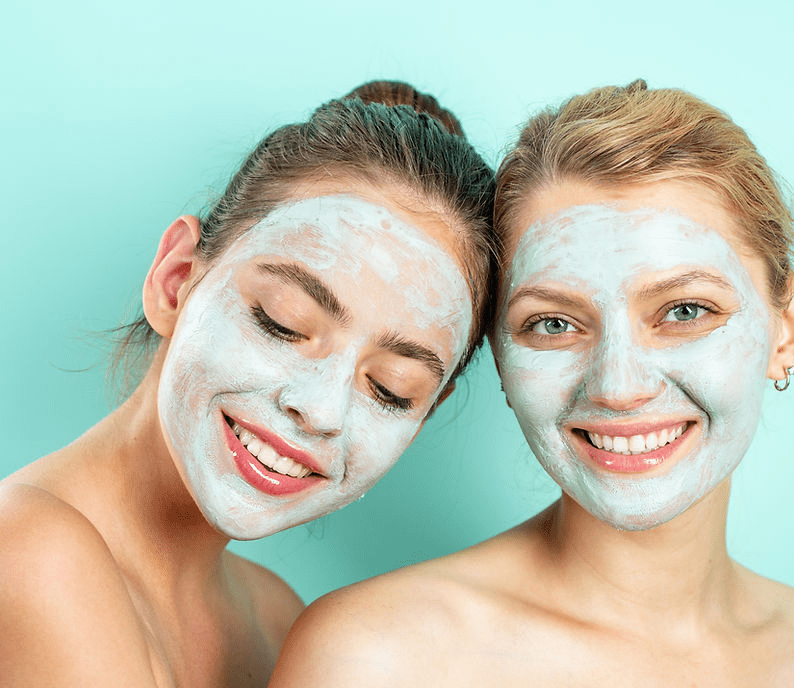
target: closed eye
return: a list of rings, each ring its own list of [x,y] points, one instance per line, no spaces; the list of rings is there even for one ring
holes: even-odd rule
[[[271,336],[279,340],[293,343],[309,339],[304,335],[282,325],[273,319],[265,312],[261,306],[257,305],[250,308],[253,318],[262,331]]]
[[[407,411],[413,408],[414,402],[410,399],[396,395],[387,388],[370,376],[366,376],[368,381],[374,398],[386,411]]]

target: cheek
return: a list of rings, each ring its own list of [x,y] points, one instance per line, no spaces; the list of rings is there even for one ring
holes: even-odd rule
[[[761,405],[766,378],[765,373],[770,350],[769,334],[758,326],[762,319],[740,315],[732,318],[726,325],[700,340],[678,347],[667,355],[671,376],[683,389],[707,414],[713,424],[736,422],[744,428],[751,426],[754,431]]]
[[[396,462],[408,446],[421,425],[421,420],[414,417],[407,418],[391,413],[383,414],[369,400],[361,399],[351,407],[348,415],[345,432],[349,449],[346,482],[351,483],[359,489],[367,489],[381,478]]]
[[[505,392],[521,426],[525,430],[536,425],[541,432],[548,423],[555,421],[572,402],[583,376],[583,363],[577,354],[569,351],[537,351],[516,345],[507,336],[500,341],[499,352],[500,369]]]

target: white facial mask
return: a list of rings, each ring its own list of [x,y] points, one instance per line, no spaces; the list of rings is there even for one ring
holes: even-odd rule
[[[645,530],[674,518],[720,483],[738,464],[748,448],[758,423],[770,349],[769,310],[735,251],[719,233],[673,211],[650,209],[626,211],[602,204],[574,207],[529,227],[520,240],[505,279],[497,351],[505,391],[534,455],[564,491],[596,517],[620,529]],[[664,346],[651,347],[638,342],[637,327],[629,312],[632,288],[653,273],[681,274],[700,268],[719,275],[732,284],[739,307],[722,326],[698,338],[688,337]],[[580,454],[566,429],[588,423],[662,419],[673,418],[699,422],[699,435],[693,448],[683,456],[646,473],[617,473],[595,465]],[[505,327],[508,300],[523,286],[562,285],[593,305],[597,318],[595,343],[587,347],[540,350],[521,345]],[[592,399],[643,398],[636,408],[617,410]]]
[[[235,539],[254,539],[300,524],[342,507],[367,491],[396,461],[418,431],[425,416],[458,363],[466,345],[472,318],[470,292],[455,259],[426,233],[381,206],[350,196],[326,196],[286,203],[236,240],[197,283],[180,314],[163,368],[159,390],[160,419],[180,474],[206,518],[216,529]],[[241,293],[240,276],[260,264],[297,264],[317,277],[334,292],[351,317],[343,324],[326,317],[322,351],[307,353],[300,345],[266,335],[252,316],[250,295]],[[389,332],[424,343],[441,357],[446,372],[435,393],[411,410],[385,409],[362,385],[361,366],[367,366],[374,342]],[[266,429],[288,445],[312,455],[326,477],[311,487],[291,494],[271,495],[254,488],[238,471],[224,435],[224,414]],[[295,420],[296,409],[312,428]]]

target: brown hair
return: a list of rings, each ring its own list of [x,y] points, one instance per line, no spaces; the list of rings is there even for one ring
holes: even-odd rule
[[[306,122],[283,126],[264,138],[251,152],[218,201],[200,221],[202,231],[195,251],[202,260],[211,261],[219,256],[231,242],[291,197],[297,184],[334,176],[379,184],[392,184],[411,191],[427,209],[447,219],[455,236],[472,297],[473,323],[466,349],[452,379],[463,370],[482,341],[487,320],[495,251],[492,227],[494,175],[492,170],[465,140],[458,120],[431,96],[423,94],[403,82],[377,81],[364,84],[344,97],[321,105]],[[138,373],[148,364],[160,338],[141,316],[136,321],[119,329],[124,332],[116,357],[125,362],[127,371]]]
[[[672,179],[687,179],[700,182],[716,191],[736,218],[746,245],[766,261],[772,303],[781,310],[791,297],[787,287],[787,278],[791,270],[789,253],[792,242],[792,219],[773,174],[744,131],[724,113],[685,91],[673,89],[648,89],[644,80],[637,80],[625,87],[604,87],[571,98],[556,109],[548,108],[528,121],[516,146],[505,158],[498,171],[495,222],[498,235],[505,236],[529,192],[543,185],[568,178],[600,185],[633,184]]]

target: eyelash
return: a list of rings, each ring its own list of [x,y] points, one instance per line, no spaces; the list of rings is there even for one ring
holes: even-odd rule
[[[287,342],[298,342],[306,339],[306,336],[281,325],[270,317],[259,305],[251,307],[252,314],[256,322],[265,333],[279,340]],[[376,402],[388,412],[408,411],[415,405],[411,399],[396,395],[368,375],[368,380]]]
[[[567,324],[577,331],[582,329],[569,320],[571,319],[559,314],[547,313],[535,315],[526,320],[523,325],[519,328],[517,334],[533,334],[537,336],[544,336],[555,337],[573,332],[563,332],[558,335],[535,333],[531,331],[534,326],[544,321],[554,320],[558,320]]]
[[[294,331],[281,325],[270,317],[262,308],[260,305],[250,307],[251,312],[256,322],[265,333],[279,340],[294,343],[307,339],[305,335]]]
[[[407,411],[413,408],[414,404],[411,399],[398,396],[394,394],[389,390],[371,377],[367,376],[371,389],[375,396],[375,401],[387,411],[395,412],[402,411]]]
[[[675,309],[684,306],[690,306],[701,309],[711,314],[715,314],[719,312],[713,305],[701,301],[684,299],[674,302],[663,309],[663,313],[659,323],[670,322],[665,320]],[[702,315],[688,320],[675,320],[676,327],[693,327],[699,324],[698,321],[702,320]]]

